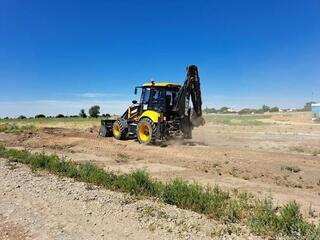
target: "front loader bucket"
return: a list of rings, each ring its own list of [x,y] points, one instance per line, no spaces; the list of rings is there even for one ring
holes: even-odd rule
[[[113,135],[113,130],[112,132],[113,126],[113,125],[116,120],[110,119],[105,119],[101,120],[101,126],[99,131],[99,135],[102,137],[112,137]]]

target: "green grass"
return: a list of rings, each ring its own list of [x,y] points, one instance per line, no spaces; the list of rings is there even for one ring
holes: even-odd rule
[[[259,202],[254,209],[254,211],[248,223],[251,229],[256,233],[261,235],[272,236],[274,237],[278,235],[287,236],[293,239],[320,239],[320,225],[316,226],[307,222],[302,216],[300,212],[299,205],[295,202],[291,202],[283,206],[278,211],[273,205],[271,199],[267,199]]]
[[[17,124],[13,123],[0,123],[0,132],[10,133],[19,134],[17,133],[28,132],[35,132],[37,130],[35,126],[33,125],[24,125],[18,126]]]
[[[31,125],[37,128],[52,127],[72,128],[79,129],[83,129],[97,126],[101,126],[100,125],[101,118],[87,118],[73,117],[70,117],[66,118],[43,118],[15,119],[0,119],[0,125],[5,124],[10,124],[15,125],[19,127],[27,125]]]
[[[205,115],[205,119],[207,122],[211,122],[216,124],[231,125],[253,126],[265,125],[269,123],[267,123],[260,120],[266,119],[272,117],[269,115],[262,115],[264,114],[256,115],[246,115],[226,114],[215,114],[213,115]]]
[[[90,163],[80,164],[65,161],[60,159],[55,155],[47,155],[39,153],[31,153],[24,150],[8,149],[0,145],[0,157],[8,159],[12,162],[16,162],[29,165],[33,170],[42,169],[59,176],[68,177],[91,184],[101,186],[107,189],[125,192],[137,196],[146,196],[151,197],[168,204],[175,205],[180,208],[187,209],[204,214],[211,218],[227,223],[238,223],[245,224],[250,228],[252,232],[259,235],[276,237],[277,236],[284,236],[294,239],[320,239],[320,227],[307,222],[302,216],[300,212],[299,207],[295,202],[290,203],[281,207],[275,208],[270,200],[258,200],[249,194],[235,191],[231,193],[220,189],[219,187],[210,188],[178,179],[165,183],[152,179],[147,172],[139,170],[128,174],[116,174],[112,172],[107,172]]]

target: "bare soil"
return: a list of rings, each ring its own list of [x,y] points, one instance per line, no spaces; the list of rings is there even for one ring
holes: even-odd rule
[[[171,141],[167,145],[155,146],[142,145],[133,140],[119,141],[112,138],[102,138],[97,136],[98,128],[95,124],[90,128],[83,129],[57,128],[43,128],[36,133],[26,133],[17,135],[0,133],[0,140],[10,147],[26,148],[35,151],[43,151],[53,153],[70,160],[83,162],[90,161],[106,169],[123,172],[127,172],[134,169],[147,169],[153,177],[166,181],[176,177],[211,185],[217,185],[226,189],[237,189],[250,192],[260,198],[271,196],[277,205],[292,201],[296,201],[301,205],[303,214],[311,221],[317,221],[320,217],[320,124],[313,124],[309,113],[285,113],[283,114],[276,114],[261,120],[264,124],[250,125],[224,124],[208,121],[206,125],[195,129],[193,133],[194,137],[191,141]]]
[[[61,178],[42,172],[33,172],[27,167],[0,159],[0,240],[55,239],[82,239],[86,240],[111,239],[227,239],[253,239],[261,239],[250,234],[247,229],[236,224],[230,225],[223,225],[193,212],[179,209],[174,206],[167,205],[145,199],[138,199],[126,194],[109,191],[66,178]]]

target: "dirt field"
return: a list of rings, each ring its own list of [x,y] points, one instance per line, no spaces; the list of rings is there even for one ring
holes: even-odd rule
[[[123,172],[127,172],[133,169],[143,168],[148,170],[153,177],[165,180],[179,177],[204,184],[215,185],[228,189],[238,189],[250,192],[259,197],[271,196],[278,205],[290,201],[296,201],[301,205],[304,215],[312,221],[317,221],[320,217],[320,124],[311,123],[311,114],[307,113],[278,113],[280,114],[253,116],[222,116],[210,115],[206,116],[207,124],[194,130],[194,137],[192,141],[173,141],[164,146],[144,146],[133,140],[127,141],[118,141],[112,138],[103,138],[97,137],[99,121],[91,120],[80,123],[69,121],[63,123],[63,119],[45,120],[41,122],[17,122],[18,125],[33,124],[40,129],[36,132],[27,132],[18,134],[6,133],[0,133],[0,141],[5,143],[9,147],[26,148],[35,151],[52,152],[71,160],[83,162],[90,161],[106,169]]]
[[[236,224],[230,225],[223,225],[194,212],[178,209],[177,207],[159,203],[146,199],[138,199],[126,194],[109,191],[67,178],[61,178],[41,172],[33,173],[28,167],[12,163],[0,158],[0,240],[53,239],[82,239],[86,240],[109,239],[221,239],[221,237],[226,240],[231,239],[242,240],[246,239],[257,240],[262,238],[253,236],[243,227]]]

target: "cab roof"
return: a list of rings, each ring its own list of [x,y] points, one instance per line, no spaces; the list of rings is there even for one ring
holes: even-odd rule
[[[178,84],[167,82],[151,82],[143,84],[143,87],[152,87],[150,86],[159,87],[180,87],[180,85]]]

